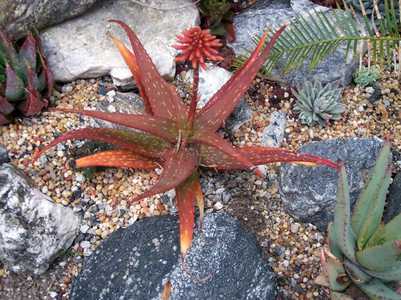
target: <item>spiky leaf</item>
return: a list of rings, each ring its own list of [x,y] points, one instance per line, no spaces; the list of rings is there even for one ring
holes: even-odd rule
[[[384,231],[383,236],[382,236],[385,241],[397,240],[401,240],[401,214],[392,219],[389,223],[384,226]]]
[[[40,95],[34,86],[34,74],[32,70],[28,67],[27,79],[28,81],[26,91],[26,100],[19,105],[18,107],[24,116],[32,116],[37,114],[42,111],[42,110],[45,106],[46,108],[48,104],[47,100],[42,100]]]
[[[367,283],[358,285],[359,288],[370,297],[373,299],[390,300],[401,300],[401,295],[397,293],[389,287],[379,280],[375,279]]]
[[[76,113],[110,122],[116,124],[140,130],[146,132],[170,142],[175,143],[178,134],[175,122],[168,119],[163,119],[163,118],[145,115],[138,115],[123,113],[111,113],[95,111],[81,110],[62,108],[57,108],[55,111],[70,113]]]
[[[351,224],[350,205],[349,187],[346,172],[343,165],[340,169],[338,183],[336,202],[334,220],[334,228],[336,231],[336,236],[338,239],[337,243],[343,254],[349,259],[354,262],[356,261],[355,256],[355,239],[354,234],[352,230]]]
[[[168,148],[168,144],[161,139],[139,132],[119,129],[101,128],[85,128],[81,129],[70,131],[58,137],[45,147],[34,154],[33,161],[37,160],[44,152],[62,142],[69,140],[82,140],[84,139],[102,142],[111,144],[123,149],[129,150],[146,157],[157,158],[161,158]]]
[[[367,273],[372,276],[382,280],[385,281],[401,281],[401,261],[399,261],[393,266],[392,267],[385,271],[374,271],[366,270],[366,274]]]
[[[154,114],[154,115],[177,121],[183,121],[187,115],[187,110],[174,88],[165,81],[161,76],[136,35],[125,23],[117,20],[110,20],[119,25],[126,33],[129,39],[134,52],[136,61],[141,75],[141,80],[144,84],[143,86]]]
[[[156,168],[158,166],[155,162],[144,157],[127,150],[111,150],[109,151],[105,151],[93,154],[76,160],[76,168],[99,167],[109,167],[122,168],[145,169],[147,170]]]
[[[35,71],[36,71],[37,65],[37,54],[36,56],[37,50],[36,40],[30,32],[25,39],[19,51],[19,56],[24,65],[30,68]]]
[[[361,193],[356,203],[352,218],[352,228],[357,237],[357,245],[359,250],[361,250],[379,226],[382,216],[384,208],[387,191],[391,180],[391,152],[389,143],[386,143],[380,152],[376,163],[374,167],[369,181],[365,189]]]
[[[17,76],[16,72],[12,69],[10,65],[6,64],[6,79],[5,92],[4,94],[7,99],[12,102],[18,101],[22,99],[25,95],[25,85],[21,78]]]
[[[401,242],[399,239],[394,241],[390,241],[383,244],[361,250],[356,252],[356,257],[359,264],[372,271],[385,271],[393,266],[400,261],[401,247]]]
[[[14,106],[10,103],[7,100],[7,99],[1,96],[0,97],[0,113],[5,114],[3,115],[7,115],[9,114],[14,110]]]
[[[144,193],[128,201],[131,203],[160,193],[165,192],[176,187],[186,180],[194,171],[196,168],[196,155],[193,151],[181,148],[177,153],[174,149],[169,153],[165,159],[165,162],[163,166],[163,170],[157,183],[150,189]]]

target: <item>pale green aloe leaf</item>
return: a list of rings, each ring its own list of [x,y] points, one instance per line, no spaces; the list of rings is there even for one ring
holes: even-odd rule
[[[352,261],[356,262],[355,255],[355,239],[354,234],[352,230],[351,223],[350,202],[349,187],[347,179],[346,171],[343,165],[340,170],[339,175],[337,193],[335,210],[334,223],[335,234],[338,240],[337,243],[338,246],[346,257]]]
[[[401,214],[392,219],[389,223],[384,226],[384,231],[383,236],[384,240],[388,241],[395,240],[401,240]]]
[[[386,242],[384,244],[364,249],[364,250],[357,251],[356,256],[358,262],[364,267],[372,271],[385,271],[392,267],[400,261],[401,247],[401,240],[392,241]]]
[[[401,295],[397,293],[392,289],[386,285],[381,281],[377,279],[375,279],[367,283],[358,285],[359,288],[372,299],[391,300],[401,300]]]
[[[381,151],[380,152],[376,163],[371,174],[370,179],[365,189],[361,193],[356,203],[352,218],[352,228],[357,237],[357,245],[359,250],[363,249],[365,245],[380,225],[384,208],[386,195],[391,179],[391,152],[389,143],[385,143]]]
[[[369,240],[367,244],[366,243],[365,248],[373,247],[384,243],[386,241],[385,237],[384,239],[385,227],[383,223],[381,223],[375,232]]]
[[[338,239],[336,235],[336,230],[334,229],[334,225],[333,223],[329,223],[328,228],[328,242],[330,250],[331,253],[335,256],[340,259],[342,259],[343,255],[340,248],[339,249],[338,242],[337,244]]]
[[[388,270],[379,272],[375,271],[366,270],[366,274],[367,273],[372,276],[382,280],[385,281],[401,281],[401,261],[399,261],[399,262],[389,269]]]
[[[372,277],[364,270],[358,265],[352,262],[347,259],[345,259],[343,263],[345,269],[348,275],[354,283],[359,284],[365,283],[372,279]]]

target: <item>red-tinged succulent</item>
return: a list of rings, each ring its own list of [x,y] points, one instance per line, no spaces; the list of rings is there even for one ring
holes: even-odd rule
[[[15,112],[18,111],[25,116],[31,116],[37,114],[48,105],[48,101],[41,96],[41,92],[47,90],[47,97],[49,97],[53,87],[53,77],[44,58],[39,39],[35,37],[30,33],[26,38],[17,52],[13,45],[4,33],[0,31],[0,126],[10,122]]]
[[[268,56],[271,48],[285,28],[279,29],[264,48],[266,33],[260,43],[244,66],[220,89],[200,111],[193,110],[193,103],[197,101],[197,88],[193,89],[191,108],[187,107],[180,99],[175,88],[165,81],[158,72],[135,33],[124,22],[112,20],[125,30],[132,46],[132,52],[121,41],[113,36],[113,40],[131,70],[145,105],[145,114],[112,113],[72,109],[58,109],[59,112],[76,113],[100,119],[134,129],[85,128],[72,131],[60,136],[36,154],[35,158],[39,157],[44,151],[66,140],[87,139],[113,144],[116,149],[98,153],[77,160],[78,167],[110,166],[146,169],[152,169],[160,165],[163,170],[157,183],[146,192],[131,199],[130,203],[173,189],[176,191],[176,199],[180,223],[180,240],[181,252],[184,256],[192,242],[194,219],[194,208],[195,202],[200,210],[200,216],[202,220],[204,206],[198,170],[201,166],[218,170],[254,170],[256,166],[268,163],[281,162],[324,165],[337,170],[337,164],[329,160],[306,154],[298,154],[285,149],[260,147],[250,147],[236,148],[216,132],[237,105]]]

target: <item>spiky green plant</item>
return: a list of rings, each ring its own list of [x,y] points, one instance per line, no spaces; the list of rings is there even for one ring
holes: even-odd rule
[[[0,31],[0,125],[8,124],[11,120],[15,111],[19,111],[23,116],[31,116],[37,114],[45,107],[47,107],[48,101],[41,96],[41,92],[47,90],[47,97],[50,97],[53,85],[53,77],[47,65],[42,52],[39,39],[34,37],[30,32],[18,50],[18,52],[5,33]]]
[[[328,247],[322,251],[322,273],[332,292],[332,299],[350,299],[343,296],[349,292],[348,288],[352,286],[357,287],[371,299],[382,299],[401,300],[401,294],[396,292],[393,288],[393,284],[401,281],[401,214],[392,219],[388,224],[381,223],[386,196],[391,179],[391,157],[390,144],[386,142],[379,154],[376,164],[372,172],[368,183],[359,196],[352,214],[350,207],[350,194],[346,172],[344,166],[340,168],[334,220],[328,227]]]
[[[232,42],[235,38],[235,34],[233,29],[232,22],[233,13],[230,1],[226,0],[201,0],[199,4],[199,9],[201,13],[205,19],[206,27],[210,29],[213,34],[219,36],[225,36],[227,33],[227,38]]]
[[[346,60],[351,54],[358,55],[358,49],[369,48],[369,56],[373,62],[387,63],[389,64],[393,61],[395,51],[398,51],[401,39],[399,30],[401,22],[397,17],[398,11],[394,3],[395,0],[384,0],[385,5],[384,12],[376,22],[372,22],[366,14],[363,18],[364,22],[360,23],[358,18],[351,11],[335,10],[327,12],[317,11],[313,11],[307,14],[299,16],[291,21],[275,45],[269,58],[261,70],[262,75],[269,76],[274,67],[279,65],[284,74],[292,71],[304,65],[308,61],[309,68],[313,69],[339,47],[344,46],[346,50],[344,57]],[[239,68],[250,54],[246,54],[238,57],[234,63],[234,68]],[[256,36],[253,41],[256,43],[260,40],[260,36]]]
[[[354,74],[354,81],[358,86],[365,87],[374,85],[376,81],[380,78],[380,71],[378,67],[374,66],[373,66],[369,68],[367,67],[363,67]]]
[[[341,114],[344,112],[344,108],[341,102],[341,88],[336,88],[330,84],[323,85],[319,82],[306,82],[303,87],[299,87],[297,91],[293,90],[293,93],[297,100],[293,110],[299,112],[299,119],[302,123],[310,126],[316,124],[323,126],[330,120],[337,120],[341,118]]]

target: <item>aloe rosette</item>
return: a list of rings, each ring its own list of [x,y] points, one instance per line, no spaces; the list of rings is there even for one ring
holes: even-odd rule
[[[306,154],[299,154],[285,149],[260,147],[247,147],[237,148],[219,135],[217,131],[239,102],[242,96],[251,84],[259,69],[266,60],[272,47],[285,27],[278,30],[264,48],[266,34],[247,62],[210,100],[201,110],[196,109],[197,100],[198,72],[199,66],[203,66],[205,60],[219,60],[217,49],[220,44],[212,35],[197,28],[188,30],[178,37],[178,47],[182,52],[177,60],[188,61],[194,68],[195,73],[190,106],[186,105],[179,97],[174,87],[162,78],[137,36],[124,22],[113,20],[126,32],[132,47],[130,51],[118,38],[112,38],[132,73],[144,102],[145,114],[111,113],[62,108],[57,111],[79,114],[100,119],[134,129],[85,128],[68,132],[57,138],[36,154],[35,158],[39,157],[44,151],[66,140],[86,139],[104,142],[114,145],[116,149],[98,153],[76,160],[77,167],[103,166],[127,168],[153,169],[161,165],[163,169],[157,183],[146,192],[131,199],[130,203],[173,189],[176,193],[176,204],[178,208],[181,252],[184,256],[191,244],[193,235],[195,204],[199,207],[201,220],[203,216],[204,201],[200,185],[198,168],[204,167],[216,170],[253,170],[257,173],[256,165],[278,162],[300,163],[317,165],[321,164],[336,169],[338,164],[326,159]]]
[[[345,168],[341,167],[339,174],[338,186],[334,222],[329,225],[328,247],[323,250],[321,256],[323,275],[326,280],[326,284],[330,287],[332,299],[352,299],[347,294],[350,286],[356,286],[371,299],[401,300],[401,294],[397,292],[395,287],[401,280],[401,214],[395,217],[387,225],[381,222],[384,209],[386,196],[391,180],[391,156],[390,145],[386,143],[379,154],[376,164],[371,174],[368,184],[360,194],[351,215],[349,188]]]
[[[44,99],[50,97],[53,87],[54,80],[51,72],[48,67],[42,51],[39,38],[35,37],[30,33],[27,35],[18,51],[4,33],[0,31],[0,126],[9,123],[17,111],[24,116],[32,116],[38,113],[48,105],[48,100]],[[47,91],[47,94],[42,97],[43,91]]]

